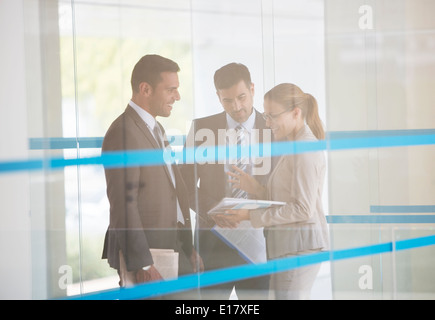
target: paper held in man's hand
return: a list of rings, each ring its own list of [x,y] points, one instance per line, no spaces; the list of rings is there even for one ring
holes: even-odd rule
[[[273,207],[282,206],[286,204],[285,202],[272,201],[264,200],[258,200],[238,198],[224,198],[214,207],[207,213],[212,215],[219,214],[225,214],[226,210],[246,209],[250,210],[259,209],[265,209]]]
[[[159,272],[164,279],[177,278],[178,276],[178,265],[179,253],[174,251],[173,249],[150,249],[151,254],[154,262],[154,266]]]

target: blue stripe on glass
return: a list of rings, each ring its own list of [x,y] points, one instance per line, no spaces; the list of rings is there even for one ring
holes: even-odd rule
[[[328,223],[333,224],[344,224],[348,223],[353,224],[368,224],[372,223],[376,224],[380,224],[384,223],[393,224],[397,223],[398,224],[405,223],[403,224],[416,223],[435,223],[435,215],[327,215],[326,218]]]
[[[78,138],[72,137],[55,137],[51,138],[29,138],[29,150],[52,149],[67,149],[80,147],[81,148],[101,148],[103,137],[82,137]],[[326,133],[326,140],[350,139],[363,138],[374,138],[400,136],[426,136],[435,134],[435,129],[415,129],[413,130],[379,130],[357,131],[334,131]],[[168,138],[172,146],[182,146],[185,141],[185,135],[177,135],[175,136],[169,136]]]
[[[328,261],[335,261],[392,252],[395,248],[396,251],[406,250],[434,245],[435,243],[435,235],[396,241],[352,248],[321,252],[293,257],[272,260],[262,264],[251,264],[212,271],[192,275],[182,276],[177,279],[142,284],[127,288],[119,288],[69,297],[66,299],[79,300],[83,300],[144,299],[194,289],[200,286],[204,287],[237,280],[241,280],[302,267]]]
[[[435,144],[435,134],[426,135],[389,136],[328,140],[312,142],[278,142],[271,144],[263,144],[258,148],[262,150],[271,150],[271,156],[277,156],[327,150],[329,151],[354,149],[361,148],[376,148],[413,146],[420,145],[431,145]],[[160,154],[149,150],[139,151],[140,157],[137,156],[138,151],[128,151],[124,152],[125,161],[120,164],[125,165],[131,165],[130,161],[133,161],[135,165],[150,165],[163,164],[168,161],[185,161],[189,162],[193,161],[224,161],[229,152],[219,152],[222,147],[216,147],[214,152],[207,154],[196,153],[197,149],[194,150],[190,149],[179,151],[175,151],[171,154],[164,154],[164,157]],[[67,159],[57,158],[53,159],[31,160],[21,160],[13,162],[0,162],[0,173],[14,171],[42,169],[60,168],[72,165],[101,164],[113,166],[119,161],[110,162],[108,157],[104,155],[99,158],[91,157],[92,158]],[[49,166],[43,166],[38,164],[38,160],[49,164]]]
[[[373,213],[435,213],[435,205],[386,205],[378,206],[372,205],[374,206],[370,206],[370,212]]]

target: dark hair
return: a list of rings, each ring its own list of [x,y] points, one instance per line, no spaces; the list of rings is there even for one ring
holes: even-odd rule
[[[311,94],[305,93],[296,85],[289,83],[284,83],[276,86],[265,94],[264,99],[267,100],[273,101],[283,106],[288,109],[299,108],[302,112],[302,116],[306,121],[307,124],[317,139],[322,140],[325,138],[325,132],[320,118],[318,112],[318,105],[316,99]]]
[[[240,63],[231,63],[222,67],[215,72],[214,77],[214,82],[216,90],[223,89],[227,89],[238,83],[243,80],[248,88],[251,84],[251,78],[250,73],[247,67]]]
[[[132,90],[135,92],[139,92],[139,83],[146,82],[154,88],[158,83],[161,79],[160,73],[165,72],[179,72],[180,69],[177,63],[167,58],[157,55],[145,55],[137,62],[132,72],[131,81]]]

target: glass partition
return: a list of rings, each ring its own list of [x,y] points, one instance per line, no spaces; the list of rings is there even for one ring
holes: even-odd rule
[[[0,252],[7,260],[2,265],[2,299],[150,299],[209,299],[203,288],[319,265],[310,292],[310,299],[433,299],[435,295],[434,182],[434,120],[435,25],[431,15],[435,8],[429,1],[388,0],[382,1],[334,0],[172,0],[168,1],[146,0],[38,0],[7,0],[0,3],[1,40],[8,44],[0,55],[4,72],[1,76],[0,163],[0,188],[3,202]],[[122,159],[106,157],[102,149],[103,140],[110,126],[128,107],[132,98],[131,75],[135,64],[145,54],[158,54],[178,63],[179,95],[169,117],[156,117],[165,130],[177,166],[184,175],[185,164],[197,164],[204,159],[186,159],[187,141],[195,120],[224,112],[224,103],[214,81],[215,71],[232,62],[245,64],[251,74],[253,107],[260,113],[265,113],[264,94],[280,83],[293,83],[316,98],[326,137],[319,145],[302,142],[300,146],[271,144],[272,159],[321,152],[327,161],[321,201],[327,225],[329,246],[320,251],[296,251],[254,263],[219,267],[182,275],[184,282],[171,278],[166,281],[130,286],[121,291],[119,271],[102,258],[106,232],[111,221],[106,175],[108,165],[117,168],[142,167],[152,177],[137,188],[127,183],[124,187],[155,195],[148,200],[138,197],[138,201],[157,203],[163,207],[172,200],[167,190],[159,190],[158,174],[167,164],[155,154],[126,149]],[[196,191],[209,177],[196,165],[192,172],[189,213],[192,243],[200,255],[221,257],[214,250],[202,251],[210,238],[203,237],[199,203],[207,196]],[[159,244],[165,242],[177,228],[159,225],[149,233],[167,232]],[[246,297],[236,287],[226,297],[231,300]],[[206,192],[220,194],[224,187],[217,182]],[[266,289],[267,299],[277,298]],[[159,220],[163,211],[152,216]],[[209,123],[217,128],[217,119]],[[190,177],[183,176],[188,187]]]

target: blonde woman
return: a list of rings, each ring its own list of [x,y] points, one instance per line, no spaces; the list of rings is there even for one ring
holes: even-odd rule
[[[327,249],[328,243],[327,225],[322,206],[322,193],[326,167],[323,151],[297,154],[290,154],[282,156],[270,177],[266,186],[262,186],[253,178],[244,172],[228,173],[231,182],[236,183],[235,186],[256,194],[257,198],[286,202],[286,206],[265,210],[235,210],[224,216],[226,227],[233,227],[243,220],[250,220],[254,227],[264,227],[266,240],[268,260],[311,253]],[[282,141],[315,141],[323,139],[325,134],[318,112],[318,106],[314,97],[304,92],[294,84],[285,83],[276,86],[267,93],[264,98],[264,105],[266,124],[272,131],[275,139]],[[320,268],[319,264],[273,274],[271,278],[270,288],[276,299],[308,299],[315,279]]]

